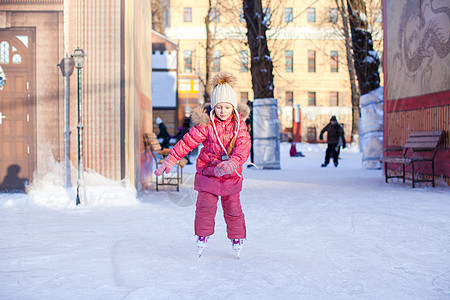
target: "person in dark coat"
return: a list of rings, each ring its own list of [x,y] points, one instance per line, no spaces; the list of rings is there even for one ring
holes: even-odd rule
[[[183,120],[182,127],[181,125],[178,129],[178,132],[175,137],[176,137],[177,141],[177,142],[182,139],[185,134],[190,131],[191,125],[191,119],[189,116],[185,116],[185,117]]]
[[[182,126],[179,127],[176,136],[177,142],[181,140],[186,133],[189,132],[189,131],[191,127],[191,119],[188,114],[187,114],[183,120]],[[192,164],[190,161],[190,153],[192,152],[190,152],[184,157],[188,160],[187,164]]]
[[[159,127],[160,132],[159,133],[157,136],[158,138],[162,138],[163,140],[162,144],[161,142],[161,146],[164,150],[164,148],[169,148],[169,144],[171,136],[168,133],[166,125],[165,125],[160,117],[157,117],[156,119],[156,123]]]
[[[326,150],[325,161],[321,166],[326,167],[329,163],[331,155],[332,156],[335,167],[339,166],[338,165],[338,159],[337,146],[339,142],[339,138],[341,138],[343,143],[342,147],[345,148],[346,144],[345,145],[345,140],[344,133],[342,127],[338,124],[335,116],[332,116],[329,123],[321,130],[319,138],[321,140],[323,140],[323,136],[324,132],[327,132],[327,142],[328,146]]]
[[[250,135],[251,141],[250,158],[250,162],[253,163],[254,163],[254,156],[253,141],[254,143],[253,136],[253,102],[249,100],[246,102],[250,109],[250,114],[247,120],[246,121],[247,127]],[[246,166],[248,167],[252,167],[255,165],[251,164],[250,164]]]

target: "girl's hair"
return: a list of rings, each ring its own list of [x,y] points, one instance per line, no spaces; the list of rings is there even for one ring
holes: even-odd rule
[[[234,147],[236,142],[237,136],[238,133],[236,131],[238,127],[237,120],[238,120],[236,114],[235,110],[233,110],[234,124],[234,129],[235,133],[233,139],[231,141],[229,146],[227,150],[227,154],[230,155]]]
[[[235,109],[233,109],[232,116],[233,114],[234,122],[234,130],[235,134],[228,147],[226,150],[227,154],[230,155],[235,145],[237,137],[238,131],[237,133],[239,126],[238,121],[238,117]],[[215,115],[215,111],[211,107],[208,102],[208,104],[205,104],[205,110],[208,115],[210,115],[211,110],[212,112],[212,114]],[[221,143],[219,139],[220,145]],[[225,150],[225,148],[222,149]]]

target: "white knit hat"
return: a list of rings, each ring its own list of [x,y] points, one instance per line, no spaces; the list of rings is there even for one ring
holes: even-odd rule
[[[228,81],[228,80],[232,80],[233,75],[227,72],[221,72],[214,76],[213,81],[214,89],[211,94],[211,109],[218,104],[224,102],[232,104],[235,109],[237,106],[237,93],[233,89],[232,84],[233,86],[233,81]],[[218,82],[216,85],[214,82]],[[227,80],[226,82],[222,79]]]
[[[239,116],[237,110],[237,106],[238,102],[237,93],[234,91],[233,87],[236,81],[236,79],[234,75],[226,71],[218,72],[214,77],[212,81],[213,90],[211,94],[211,108],[213,112],[215,106],[220,103],[227,103],[232,104],[238,118]]]
[[[156,124],[158,125],[164,122],[162,120],[160,117],[157,117],[156,120]]]

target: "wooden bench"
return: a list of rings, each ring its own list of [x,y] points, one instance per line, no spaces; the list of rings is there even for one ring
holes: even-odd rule
[[[155,133],[144,133],[144,144],[146,149],[150,150],[155,161],[157,169],[163,162],[170,153],[170,149],[166,148],[162,149],[160,144]],[[188,161],[184,158],[176,163],[176,176],[173,176],[175,173],[171,173],[167,174],[164,173],[160,176],[156,176],[156,191],[159,191],[158,187],[167,185],[172,186],[176,186],[179,192],[179,187],[182,182],[182,168],[186,165]]]
[[[417,132],[411,132],[403,148],[397,149],[387,149],[386,152],[395,151],[403,151],[402,155],[385,156],[381,160],[384,165],[386,184],[389,178],[402,178],[405,183],[405,179],[412,180],[412,188],[415,188],[415,184],[418,182],[431,182],[433,187],[435,187],[434,170],[434,159],[440,143],[444,134],[444,131],[423,131]],[[423,175],[421,180],[414,176],[419,172],[415,169],[417,163],[431,162],[431,179],[425,179]],[[402,175],[388,175],[388,164],[398,164],[402,165]],[[411,178],[405,178],[405,166],[408,166],[411,165]]]

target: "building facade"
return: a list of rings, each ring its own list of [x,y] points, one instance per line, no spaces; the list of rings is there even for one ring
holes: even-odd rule
[[[264,19],[272,28],[267,32],[269,47],[274,65],[274,97],[278,99],[280,130],[294,137],[298,141],[316,142],[321,129],[328,123],[331,116],[336,115],[339,122],[344,125],[347,140],[350,139],[352,119],[349,77],[340,17],[337,12],[335,2],[331,0],[319,0],[310,4],[303,1],[279,0],[263,2]],[[246,25],[243,15],[242,1],[213,1],[211,10],[206,0],[202,0],[191,3],[179,0],[171,0],[169,10],[165,14],[168,18],[165,23],[165,34],[179,45],[179,64],[180,78],[198,76],[204,83],[206,78],[206,58],[207,34],[205,18],[209,13],[212,53],[209,58],[212,62],[212,73],[227,69],[238,77],[237,89],[238,95],[242,101],[253,100],[250,69],[250,54],[246,42]],[[382,20],[371,17],[380,29]]]
[[[5,87],[0,93],[0,110],[5,117],[0,127],[0,181],[8,174],[11,166],[19,166],[20,173],[15,174],[28,182],[41,178],[50,171],[51,161],[63,162],[69,151],[65,152],[65,124],[69,119],[70,135],[70,160],[72,167],[72,184],[76,185],[78,148],[77,143],[78,110],[77,99],[77,69],[72,73],[68,90],[70,95],[69,114],[66,115],[65,99],[66,85],[58,65],[63,57],[69,57],[77,47],[82,48],[86,54],[84,66],[81,70],[81,95],[83,110],[85,170],[90,170],[115,181],[126,180],[140,190],[143,179],[141,171],[145,156],[142,133],[152,131],[151,78],[151,41],[151,11],[149,1],[137,0],[92,1],[88,0],[5,0],[0,2],[0,65],[4,69],[7,79]]]
[[[384,113],[384,149],[403,147],[411,131],[445,131],[445,135],[435,158],[435,180],[439,181],[443,180],[450,185],[450,140],[449,136],[450,126],[450,49],[449,42],[450,30],[448,25],[449,19],[449,1],[434,3],[430,0],[410,1],[405,0],[393,1],[383,0],[385,48],[385,63],[384,67],[386,75],[384,95],[385,100]],[[422,171],[429,176],[431,172],[431,167],[427,167]],[[389,151],[384,154],[389,155],[396,152]],[[411,168],[406,168],[409,173]],[[392,168],[389,172],[396,170]]]
[[[153,30],[152,35],[152,105],[154,113],[153,114],[153,126],[157,128],[158,127],[155,121],[157,117],[160,117],[164,122],[169,132],[173,134],[178,126],[177,127],[178,95],[177,91],[178,79],[178,60],[177,45],[162,35]]]

